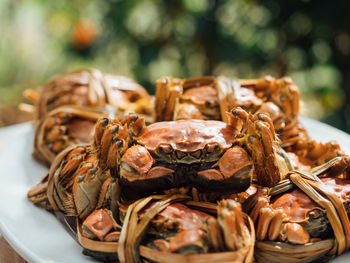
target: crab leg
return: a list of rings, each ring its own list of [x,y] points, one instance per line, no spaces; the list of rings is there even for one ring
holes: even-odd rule
[[[156,121],[167,121],[175,119],[175,114],[177,105],[179,101],[179,98],[183,92],[183,90],[181,86],[182,82],[178,79],[174,79],[169,77],[165,77],[157,81],[156,86],[157,86],[156,93],[156,103],[155,101],[156,109]]]
[[[280,232],[281,232],[283,225],[283,219],[285,218],[285,214],[283,210],[281,209],[277,209],[275,210],[274,211],[274,215],[271,221],[269,228],[268,236],[269,240],[276,240],[278,237]]]
[[[28,199],[34,203],[35,204],[39,204],[47,199],[46,190],[47,192],[48,180],[49,174],[46,174],[40,181],[40,182],[35,185],[28,191],[27,195]],[[50,205],[48,204],[47,203],[44,207],[49,210],[50,209]]]
[[[103,113],[87,108],[75,106],[63,106],[52,111],[42,119],[36,129],[35,133],[34,150],[33,155],[39,160],[44,162],[48,165],[52,163],[57,154],[66,148],[71,145],[86,143],[90,141],[91,135],[95,122]],[[82,124],[83,129],[79,129]]]
[[[256,232],[256,236],[258,240],[262,240],[265,239],[268,232],[269,227],[271,222],[274,217],[274,211],[269,207],[264,207],[260,209],[259,215],[259,219]]]
[[[102,136],[101,141],[101,145],[99,151],[100,161],[101,165],[103,165],[107,163],[108,153],[110,146],[111,148],[111,144],[113,137],[117,134],[119,130],[119,126],[117,125],[109,125],[105,130]]]

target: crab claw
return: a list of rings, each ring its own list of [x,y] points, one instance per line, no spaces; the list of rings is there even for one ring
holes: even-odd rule
[[[180,98],[183,93],[182,80],[176,78],[166,77],[162,77],[161,79],[157,80],[156,85],[156,94],[155,99],[156,99],[155,103],[156,109],[155,113],[156,115],[156,121],[169,121],[174,119],[176,113],[175,111],[178,104]]]
[[[128,131],[131,136],[131,137],[135,137],[139,135],[140,135],[141,131],[146,127],[144,118],[139,117],[137,114],[133,113],[125,117],[123,121],[122,120],[122,124],[127,126],[128,127]]]
[[[98,168],[93,167],[84,174],[77,175],[74,180],[72,194],[73,194],[75,210],[75,215],[81,218],[85,218],[97,207],[102,203],[102,198],[101,192],[102,186],[109,177],[107,173]],[[108,185],[110,179],[107,182]]]
[[[295,128],[298,124],[298,118],[300,103],[300,96],[298,88],[289,77],[285,77],[277,79],[269,75],[259,79],[240,80],[241,87],[245,87],[254,90],[258,94],[262,94],[264,102],[256,112],[257,113],[268,113],[273,121],[274,127],[277,132],[281,133],[284,142],[295,143],[299,136],[291,139],[286,132],[297,131]]]
[[[292,169],[290,162],[286,155],[281,149],[278,144],[278,140],[274,132],[272,123],[270,118],[266,115],[260,113],[253,116],[251,122],[248,127],[247,136],[247,145],[250,150],[254,164],[254,168],[259,184],[263,186],[272,186],[276,184],[285,177],[288,172]]]
[[[174,170],[169,168],[160,166],[156,166],[152,167],[155,161],[149,152],[146,148],[140,145],[134,145],[122,156],[120,164],[120,183],[124,193],[130,197],[137,193],[137,195],[142,193],[146,193],[168,189],[172,182],[174,182]]]
[[[238,146],[234,146],[226,151],[223,155],[212,167],[212,169],[203,170],[198,172],[198,177],[195,178],[194,182],[198,189],[204,192],[210,187],[211,191],[223,193],[227,192],[231,193],[236,192],[241,192],[249,187],[251,183],[252,177],[252,163],[249,159],[247,152],[242,148]]]
[[[43,207],[48,210],[52,209],[50,205],[47,201],[47,194],[48,180],[49,176],[47,173],[40,181],[40,182],[35,185],[29,190],[27,194],[27,198],[35,204]]]
[[[285,193],[270,201],[270,196],[266,190],[262,189],[257,191],[251,198],[246,200],[243,206],[247,208],[249,214],[256,226],[256,236],[257,240],[264,240],[277,241],[275,240],[286,241],[295,244],[305,244],[309,242],[312,237],[319,237],[328,232],[327,227],[327,221],[324,210],[320,209],[314,202],[298,189]]]
[[[87,217],[84,221],[82,225],[82,235],[90,239],[96,239],[103,240],[108,236],[106,235],[111,236],[108,233],[114,230],[120,229],[121,227],[117,224],[112,215],[112,212],[106,209],[99,209],[97,210],[96,210]]]
[[[122,124],[116,119],[114,120],[106,118],[102,118],[98,120],[95,128],[94,143],[94,147],[97,151],[98,156],[99,160],[99,167],[103,169],[107,168],[116,169],[119,163],[120,157],[125,151],[128,147],[130,139],[127,126]]]
[[[250,232],[244,220],[241,208],[241,205],[233,200],[229,200],[223,199],[225,200],[220,201],[218,208],[218,222],[223,232],[224,242],[227,249],[231,251],[239,250],[240,248],[245,247],[251,245],[251,239]]]
[[[232,109],[230,113],[227,113],[228,122],[229,126],[240,132],[245,132],[247,129],[248,122],[249,118],[249,114],[246,111],[239,107],[235,107],[237,108]]]
[[[73,201],[72,196],[69,190],[72,186],[76,171],[80,165],[85,160],[89,147],[81,145],[78,145],[67,149],[61,152],[55,159],[50,168],[48,177],[47,182],[46,197],[52,209],[61,211],[67,214],[74,214],[74,205]]]

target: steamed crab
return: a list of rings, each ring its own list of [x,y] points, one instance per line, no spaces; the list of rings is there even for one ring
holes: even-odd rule
[[[62,74],[57,76],[44,86],[43,90],[39,94],[35,91],[31,90],[27,90],[25,94],[27,98],[34,101],[37,105],[37,109],[38,119],[43,118],[47,113],[56,108],[65,105],[73,105],[96,108],[103,108],[107,105],[111,105],[117,109],[117,117],[122,118],[130,112],[134,112],[145,115],[150,122],[152,118],[152,99],[144,88],[131,79],[126,77],[105,74],[95,68],[91,70],[81,70],[69,73]]]
[[[350,223],[348,218],[350,209],[350,200],[349,193],[350,189],[349,172],[350,157],[346,156],[334,158],[329,162],[311,170],[314,175],[322,177],[321,179],[313,181],[303,178],[303,174],[293,173],[290,174],[290,180],[283,181],[278,185],[272,188],[258,188],[256,192],[245,200],[243,206],[254,222],[256,227],[256,236],[258,241],[258,255],[266,257],[272,251],[278,252],[278,247],[282,253],[293,253],[298,245],[308,245],[309,249],[304,251],[304,254],[295,253],[306,262],[310,262],[322,256],[329,251],[333,249],[333,254],[336,253],[340,254],[350,247]],[[335,237],[336,242],[330,242],[325,240]]]
[[[96,121],[105,114],[102,110],[98,110],[86,107],[72,106],[62,106],[49,112],[38,124],[35,131],[34,148],[33,156],[45,164],[50,165],[58,153],[70,146],[76,144],[89,143],[93,137],[93,132]]]
[[[227,117],[226,112],[237,105],[249,112],[256,114],[263,113],[269,115],[272,121],[275,130],[281,141],[281,146],[288,154],[292,158],[295,169],[309,169],[315,166],[320,165],[330,160],[335,157],[344,155],[337,143],[333,142],[319,143],[311,139],[303,126],[298,120],[300,97],[298,89],[290,78],[284,77],[280,79],[276,79],[270,76],[265,76],[264,78],[258,79],[239,79],[235,80],[225,77],[205,77],[185,79],[180,79],[168,77],[163,77],[157,81],[156,98],[155,104],[156,108],[156,117],[157,121],[164,120],[195,119],[219,119],[227,122]]]
[[[156,98],[156,121],[187,119],[213,119],[227,121],[226,112],[237,106],[241,107],[249,112],[256,113],[265,113],[269,114],[274,124],[275,130],[281,134],[286,133],[285,139],[289,139],[300,131],[295,131],[297,125],[299,125],[298,120],[300,97],[298,89],[290,78],[286,77],[280,79],[276,79],[270,76],[265,76],[264,78],[258,79],[250,79],[246,80],[240,79],[235,80],[225,77],[205,77],[185,79],[180,79],[168,77],[163,77],[157,81]]]
[[[294,168],[298,170],[308,170],[312,168],[326,163],[336,157],[341,157],[346,155],[341,149],[339,144],[335,141],[331,141],[323,143],[310,139],[304,140],[300,138],[292,145],[288,146],[284,148],[286,151],[290,160],[292,163]]]
[[[239,107],[228,113],[228,123],[217,121],[193,120],[183,120],[171,122],[161,122],[146,126],[143,119],[134,114],[129,116],[121,122],[104,118],[98,121],[95,129],[94,144],[86,146],[77,146],[66,150],[59,154],[51,166],[49,174],[40,184],[32,189],[28,195],[35,202],[40,202],[44,200],[46,195],[52,208],[64,211],[68,214],[78,215],[83,218],[110,198],[116,195],[108,192],[110,182],[119,182],[123,198],[135,198],[155,192],[184,187],[189,188],[194,187],[203,192],[232,193],[241,192],[248,188],[252,180],[253,166],[257,179],[261,184],[270,186],[278,183],[290,169],[289,162],[279,151],[271,121],[267,116],[262,114],[250,115]]]
[[[234,251],[249,246],[252,241],[242,213],[240,204],[232,200],[220,200],[216,218],[206,213],[190,208],[185,205],[177,203],[171,205],[158,214],[156,218],[152,221],[152,226],[156,233],[164,233],[162,238],[154,234],[151,240],[151,244],[161,251],[182,253],[186,254],[193,253],[202,253],[226,251]]]
[[[253,258],[254,236],[254,228],[250,219],[242,212],[240,204],[232,200],[221,200],[218,205],[212,204],[202,204],[190,201],[191,207],[177,199],[165,205],[159,205],[167,198],[173,198],[173,196],[158,196],[156,200],[150,202],[151,198],[145,198],[120,208],[123,215],[123,227],[119,226],[108,209],[97,209],[83,221],[80,236],[81,245],[85,248],[85,253],[103,259],[107,256],[116,260],[116,255],[103,253],[98,254],[90,252],[100,244],[100,252],[105,252],[103,242],[118,242],[118,249],[116,249],[120,262],[137,262],[139,254],[145,258],[144,247],[149,247],[156,256],[159,250],[166,260],[162,260],[158,257],[155,261],[167,262],[170,256],[184,254],[180,261],[186,260],[186,255],[195,254],[201,254],[205,258],[208,254],[218,262],[227,262],[227,260],[234,259],[240,262],[252,262]],[[96,246],[83,246],[88,243],[95,242]],[[189,196],[177,197],[188,201]],[[229,252],[233,252],[225,255],[217,252]],[[217,217],[211,215],[217,213]],[[203,211],[198,210],[199,206]]]
[[[57,154],[68,146],[79,143],[88,143],[92,138],[92,131],[97,119],[108,113],[114,117],[122,118],[131,112],[135,112],[145,117],[147,122],[153,121],[151,105],[152,105],[152,99],[144,88],[129,78],[104,74],[97,70],[82,70],[74,72],[58,75],[50,82],[45,86],[40,94],[31,90],[26,90],[26,96],[32,99],[37,105],[37,110],[39,122],[36,128],[34,145],[35,149],[33,154],[35,158],[48,165],[51,163]]]

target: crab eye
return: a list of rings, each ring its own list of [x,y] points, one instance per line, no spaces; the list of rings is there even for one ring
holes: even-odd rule
[[[207,153],[211,153],[218,149],[220,147],[216,144],[207,144],[204,149]]]
[[[309,216],[313,219],[319,218],[321,214],[320,215],[320,210],[319,212],[316,208],[315,210],[309,212]]]
[[[83,146],[80,146],[76,149],[82,153],[84,153],[88,150]]]
[[[72,118],[72,115],[66,112],[62,112],[60,113],[56,116],[60,119],[61,123],[61,124],[65,124],[68,120]]]
[[[280,95],[280,101],[283,102],[285,101],[285,96],[284,95]]]
[[[173,150],[172,146],[168,144],[162,144],[164,145],[159,145],[158,148],[159,152],[168,154],[172,152]]]

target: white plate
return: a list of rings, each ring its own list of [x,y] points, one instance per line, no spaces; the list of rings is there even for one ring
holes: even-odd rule
[[[61,224],[53,215],[42,209],[35,207],[32,203],[27,200],[26,195],[28,189],[40,180],[45,174],[47,169],[34,160],[31,155],[33,138],[33,130],[30,123],[25,123],[0,130],[0,147],[2,147],[0,154],[0,231],[13,248],[25,259],[29,262],[95,262],[94,260],[82,254],[82,249]],[[347,134],[327,125],[310,119],[301,118],[311,136],[316,139],[322,141],[336,140],[342,145],[342,149],[350,154],[350,135]],[[349,252],[334,260],[333,262],[350,262],[350,254]]]

